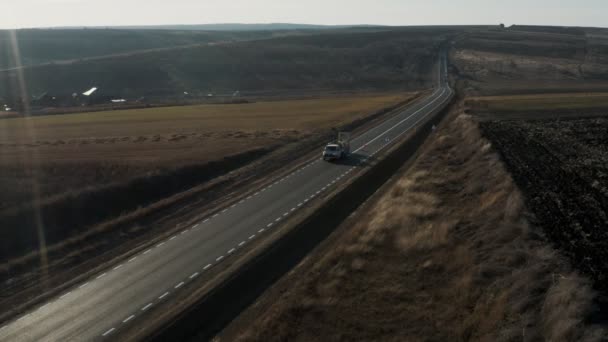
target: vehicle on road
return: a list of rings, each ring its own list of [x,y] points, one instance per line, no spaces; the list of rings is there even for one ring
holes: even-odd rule
[[[349,155],[350,151],[350,140],[351,136],[350,132],[339,132],[337,141],[328,143],[325,148],[322,155],[325,161],[331,161],[343,159]]]

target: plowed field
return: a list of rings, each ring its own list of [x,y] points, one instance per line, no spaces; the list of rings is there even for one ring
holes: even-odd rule
[[[571,258],[573,263],[577,268],[593,277],[598,287],[604,290],[608,290],[608,284],[604,281],[608,273],[608,118],[596,118],[594,119],[507,121],[493,121],[480,123],[485,135],[490,139],[501,154],[519,187],[526,193],[527,204],[550,239]]]

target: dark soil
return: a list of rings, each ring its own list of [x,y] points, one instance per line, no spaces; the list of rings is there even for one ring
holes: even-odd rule
[[[608,119],[604,118],[570,120],[498,121],[482,122],[481,126],[486,137],[490,139],[503,158],[518,185],[526,195],[528,206],[535,215],[538,222],[555,245],[570,257],[575,267],[592,277],[595,281],[596,287],[604,291],[608,290],[608,285],[605,281],[608,274],[608,181]]]

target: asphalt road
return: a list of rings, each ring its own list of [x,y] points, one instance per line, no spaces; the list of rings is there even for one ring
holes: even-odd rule
[[[431,95],[413,104],[401,113],[358,136],[352,142],[353,155],[350,162],[338,164],[325,162],[319,159],[312,160],[301,168],[238,203],[211,216],[130,259],[122,262],[26,314],[0,327],[0,341],[76,341],[109,340],[127,324],[143,324],[138,319],[143,312],[153,311],[160,303],[172,300],[172,296],[186,284],[227,259],[238,249],[246,248],[251,241],[262,238],[289,216],[350,176],[359,166],[358,161],[371,157],[408,132],[430,115],[443,107],[453,93],[446,82],[446,63],[443,57],[440,64],[440,84]]]

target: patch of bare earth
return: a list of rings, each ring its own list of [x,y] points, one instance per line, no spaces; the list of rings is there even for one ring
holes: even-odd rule
[[[417,161],[388,185],[351,218],[290,274],[279,282],[216,339],[223,340],[258,341],[311,340],[454,341],[462,340],[485,341],[539,340],[560,341],[593,341],[602,339],[603,329],[586,322],[592,312],[594,295],[588,280],[575,273],[564,259],[548,244],[538,228],[530,225],[520,192],[487,141],[481,137],[476,124],[466,115],[453,113],[424,147]]]

